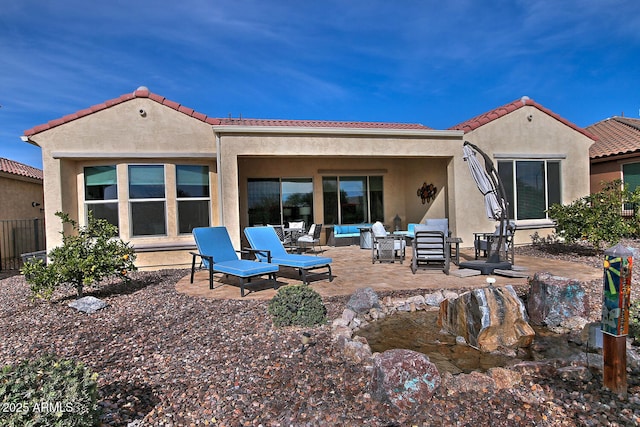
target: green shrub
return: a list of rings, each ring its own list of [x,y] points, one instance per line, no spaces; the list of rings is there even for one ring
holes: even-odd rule
[[[93,374],[82,364],[48,355],[37,359],[24,361],[16,366],[5,365],[0,372],[0,401],[3,409],[0,415],[1,425],[6,426],[96,426],[99,420],[97,382],[97,374]]]
[[[623,237],[634,237],[637,233],[639,220],[637,216],[627,219],[622,217],[622,207],[624,202],[637,204],[639,192],[630,192],[619,179],[609,183],[605,183],[602,190],[579,199],[568,205],[553,204],[548,211],[549,217],[556,221],[556,232],[558,236],[564,239],[566,243],[571,244],[580,241],[587,241],[596,249],[601,249],[602,244],[614,245]]]
[[[635,340],[633,341],[640,344],[640,299],[631,302],[629,312],[629,336]]]
[[[292,285],[281,288],[268,304],[268,312],[272,316],[274,325],[279,326],[312,326],[326,322],[326,317],[327,311],[319,294],[309,286],[300,284],[301,285]]]
[[[136,256],[132,247],[118,238],[118,228],[103,219],[96,219],[89,213],[87,226],[81,227],[65,213],[57,212],[63,223],[72,225],[73,232],[69,234],[62,232],[64,244],[51,250],[48,256],[50,261],[47,265],[41,260],[34,260],[26,262],[21,270],[27,281],[31,286],[32,296],[47,299],[51,297],[56,288],[64,284],[70,284],[76,288],[78,297],[82,297],[84,286],[97,283],[105,278],[114,276],[128,280],[127,274],[136,269],[134,262]]]

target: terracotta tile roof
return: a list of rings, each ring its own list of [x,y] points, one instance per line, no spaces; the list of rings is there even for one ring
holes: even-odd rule
[[[190,108],[169,100],[161,96],[151,93],[147,88],[142,86],[135,90],[133,93],[125,94],[121,96],[65,116],[34,127],[23,132],[25,136],[30,136],[66,123],[131,100],[135,98],[148,98],[161,104],[176,110],[210,124],[220,124],[220,120],[215,118],[211,118]]]
[[[315,120],[297,120],[275,119],[256,119],[234,118],[221,119],[221,125],[258,126],[291,127],[307,127],[330,128],[334,128],[393,129],[420,129],[425,130],[430,128],[421,124],[413,123],[368,122],[329,121]]]
[[[0,158],[0,172],[8,173],[9,174],[31,178],[39,180],[43,180],[43,174],[42,170],[33,167],[14,161],[4,158]]]
[[[640,152],[640,119],[614,116],[586,127],[586,130],[599,138],[590,148],[590,159],[598,158],[629,153]]]
[[[596,138],[582,128],[581,128],[532,100],[528,96],[524,96],[519,99],[465,121],[448,129],[451,130],[461,130],[467,133],[516,110],[525,106],[532,106],[536,108],[575,130],[594,140]]]
[[[431,129],[423,125],[419,124],[391,123],[365,122],[349,122],[302,120],[284,120],[229,118],[213,118],[158,95],[150,92],[144,85],[131,93],[107,101],[34,127],[24,131],[24,135],[28,137],[55,127],[136,98],[147,98],[180,112],[212,125],[266,126],[287,126],[351,128],[375,128],[398,129]]]

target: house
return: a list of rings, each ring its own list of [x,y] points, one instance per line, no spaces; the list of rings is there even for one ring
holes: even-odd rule
[[[534,232],[544,236],[552,231],[553,223],[545,211],[554,203],[567,204],[589,193],[589,168],[584,159],[584,155],[594,141],[594,137],[586,131],[525,96],[520,99],[468,120],[450,128],[465,131],[464,138],[481,148],[492,158],[506,191],[509,204],[509,218],[516,220],[518,231],[515,236],[515,244],[529,243]],[[478,199],[472,195],[458,199],[460,212],[477,212]],[[466,220],[472,230],[486,230],[486,219],[479,216],[468,215]]]
[[[43,174],[42,170],[5,158],[0,158],[0,270],[18,268],[21,254],[44,249],[44,213]]]
[[[593,194],[602,189],[602,184],[619,179],[628,184],[631,191],[640,185],[640,119],[614,116],[584,128],[598,139],[590,148],[590,189]]]
[[[420,124],[251,119],[210,117],[140,87],[135,91],[25,131],[23,140],[41,147],[43,154],[48,247],[60,244],[60,222],[53,216],[56,211],[64,211],[83,222],[89,210],[119,226],[120,236],[135,246],[139,268],[184,267],[191,261],[189,250],[195,248],[190,230],[196,226],[225,224],[236,247],[242,247],[242,229],[250,225],[277,223],[301,219],[308,223],[322,223],[329,234],[334,224],[355,224],[381,220],[390,226],[398,216],[404,224],[447,216],[453,233],[471,246],[474,232],[492,229],[495,224],[484,216],[483,200],[461,155],[465,138],[485,149],[497,160],[514,164],[530,159],[538,166],[554,161],[550,173],[561,180],[560,199],[567,202],[588,193],[588,147],[593,140],[577,127],[530,100],[513,102],[503,113],[491,115],[489,120],[440,131]],[[547,218],[523,218],[523,225],[548,229],[552,224]],[[416,195],[425,182],[436,189],[434,196],[427,201]],[[514,191],[534,198],[539,196],[516,186]]]

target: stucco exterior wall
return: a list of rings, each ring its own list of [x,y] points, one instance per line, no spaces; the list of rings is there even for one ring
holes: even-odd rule
[[[84,189],[83,167],[97,165],[117,165],[119,200],[119,214],[121,237],[141,250],[138,256],[138,266],[142,268],[169,265],[190,265],[191,260],[185,247],[194,248],[192,235],[177,236],[175,204],[169,203],[175,196],[175,164],[201,164],[209,166],[212,207],[210,220],[212,224],[218,223],[216,166],[213,133],[210,125],[146,98],[135,98],[126,102],[36,134],[30,138],[42,148],[46,213],[47,250],[61,244],[61,222],[54,212],[61,211],[66,212],[81,224],[85,224]],[[165,164],[167,200],[167,236],[132,238],[129,232],[129,215],[127,199],[127,164],[154,164]]]
[[[247,179],[270,177],[312,177],[314,184],[314,221],[324,223],[322,200],[322,176],[382,175],[384,184],[384,220],[390,227],[396,214],[401,217],[403,228],[410,222],[421,222],[425,219],[448,217],[452,234],[463,238],[463,247],[473,246],[473,232],[492,231],[496,224],[484,215],[484,201],[462,157],[462,146],[465,139],[477,145],[494,160],[553,157],[561,159],[562,201],[568,203],[590,192],[588,149],[593,140],[533,106],[525,106],[469,132],[394,128],[310,128],[287,126],[281,128],[237,125],[214,126],[148,98],[141,96],[34,134],[30,139],[42,148],[48,250],[61,243],[60,222],[54,212],[65,211],[82,224],[85,220],[84,189],[84,166],[117,165],[121,237],[135,246],[138,253],[137,265],[142,268],[185,267],[190,265],[191,258],[188,251],[194,247],[192,235],[178,235],[176,222],[175,164],[206,164],[210,170],[211,225],[226,225],[236,249],[240,249],[242,229],[248,224]],[[167,236],[131,237],[126,166],[131,164],[165,164]],[[551,221],[520,221],[515,243],[529,242],[532,231],[550,232]],[[424,204],[416,193],[423,183],[434,184],[438,190],[435,200]]]
[[[268,157],[244,157],[238,158],[239,174],[239,198],[240,224],[241,230],[248,225],[247,182],[248,178],[312,178],[314,189],[314,221],[328,226],[333,225],[325,223],[323,205],[322,176],[379,175],[383,177],[383,185],[384,223],[391,228],[396,214],[401,218],[403,229],[410,222],[421,222],[428,217],[445,217],[447,208],[446,197],[447,175],[446,167],[448,159],[423,157],[419,158],[385,158],[381,157],[371,158],[349,157],[280,157],[276,159]],[[423,182],[433,183],[438,189],[436,199],[424,204],[417,195],[417,189],[421,187]]]
[[[590,183],[590,189],[591,193],[595,193],[601,190],[603,182],[610,182],[618,179],[622,179],[622,166],[619,160],[613,160],[604,162],[594,163],[591,164]]]
[[[40,210],[44,208],[44,202],[43,185],[41,181],[18,177],[10,174],[0,174],[0,220],[32,219],[44,217],[44,212]],[[40,205],[33,207],[34,202]]]
[[[350,174],[364,174],[371,170],[385,170],[384,189],[385,222],[392,224],[393,217],[397,214],[403,219],[403,224],[427,217],[446,217],[451,194],[446,190],[448,165],[452,157],[460,154],[462,145],[462,133],[453,131],[430,131],[416,132],[412,135],[355,135],[344,129],[344,134],[300,133],[290,130],[290,134],[272,132],[260,134],[258,130],[253,134],[243,133],[236,129],[218,129],[214,127],[220,140],[220,158],[223,183],[222,192],[223,220],[235,245],[240,245],[242,228],[247,221],[246,194],[246,181],[248,177],[313,176],[315,193],[314,211],[316,221],[322,221],[322,201],[321,176],[340,175],[340,171]],[[423,183],[432,179],[441,190],[435,200],[428,205],[414,206],[417,199],[416,191]]]
[[[497,168],[497,160],[512,157],[518,159],[558,158],[561,162],[561,193],[562,203],[569,203],[590,193],[588,148],[593,142],[590,138],[532,106],[525,106],[478,128],[466,134],[464,139],[476,145],[491,157]],[[484,212],[483,195],[477,190],[456,199],[456,211],[465,213],[457,216],[466,218],[458,228],[458,232],[465,242],[473,242],[473,232],[492,232],[495,228],[495,222],[488,220]],[[529,220],[518,222],[518,231],[516,235],[516,244],[531,242],[531,234],[537,231],[542,237],[553,231],[551,221]],[[464,188],[468,188],[471,177],[468,166],[464,165],[467,169],[465,173],[456,177],[456,187],[459,195]],[[453,160],[457,163],[465,163],[460,155]]]

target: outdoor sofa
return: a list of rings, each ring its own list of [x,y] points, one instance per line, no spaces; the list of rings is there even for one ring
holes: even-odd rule
[[[367,228],[373,225],[370,223],[362,223],[358,224],[338,224],[334,225],[331,232],[327,243],[331,246],[341,246],[358,245],[360,242],[360,228]]]

